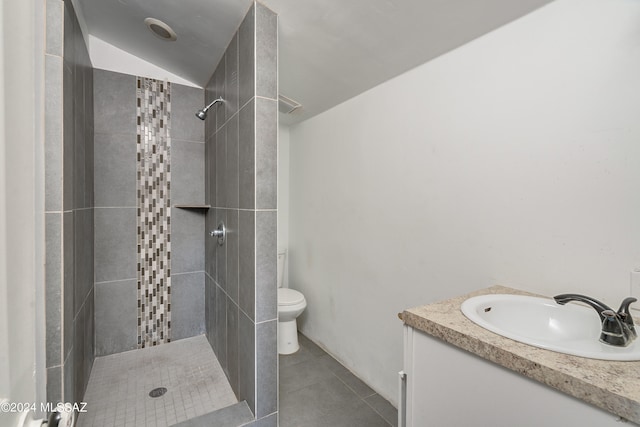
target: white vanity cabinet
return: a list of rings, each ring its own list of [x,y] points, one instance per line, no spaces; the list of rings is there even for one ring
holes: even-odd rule
[[[404,329],[404,366],[405,380],[400,382],[401,392],[399,427],[486,427],[548,427],[629,426],[636,425],[619,417],[501,366],[454,346],[405,324]]]

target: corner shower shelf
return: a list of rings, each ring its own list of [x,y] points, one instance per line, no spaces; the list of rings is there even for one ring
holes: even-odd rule
[[[207,210],[211,208],[211,206],[207,204],[180,204],[178,205],[174,205],[173,207],[181,209],[198,209]]]

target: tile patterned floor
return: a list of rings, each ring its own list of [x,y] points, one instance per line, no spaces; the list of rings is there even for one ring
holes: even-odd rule
[[[388,427],[397,425],[397,410],[388,402],[310,340],[299,333],[300,350],[293,355],[279,356],[280,402],[280,427]]]
[[[149,426],[160,427],[169,426],[216,410],[238,402],[217,359],[204,335],[153,347],[96,358],[93,366],[84,400],[88,403],[87,412],[80,415],[77,427],[120,427],[133,426],[138,427]],[[154,398],[149,397],[149,392],[156,387],[165,387],[169,390],[162,397]]]

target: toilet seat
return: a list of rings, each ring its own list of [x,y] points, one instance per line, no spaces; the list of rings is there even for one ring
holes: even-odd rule
[[[288,288],[278,288],[277,300],[278,306],[287,306],[296,305],[301,303],[305,300],[303,294],[295,290]]]

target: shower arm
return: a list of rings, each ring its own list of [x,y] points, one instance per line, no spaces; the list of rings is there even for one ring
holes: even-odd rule
[[[219,102],[224,102],[224,100],[221,96],[213,101],[205,107],[197,112],[196,111],[196,116],[202,120],[204,120],[206,117],[208,110],[215,104]]]
[[[214,104],[218,102],[222,102],[224,101],[222,97],[219,97],[206,106],[203,110],[204,111],[208,111]]]

